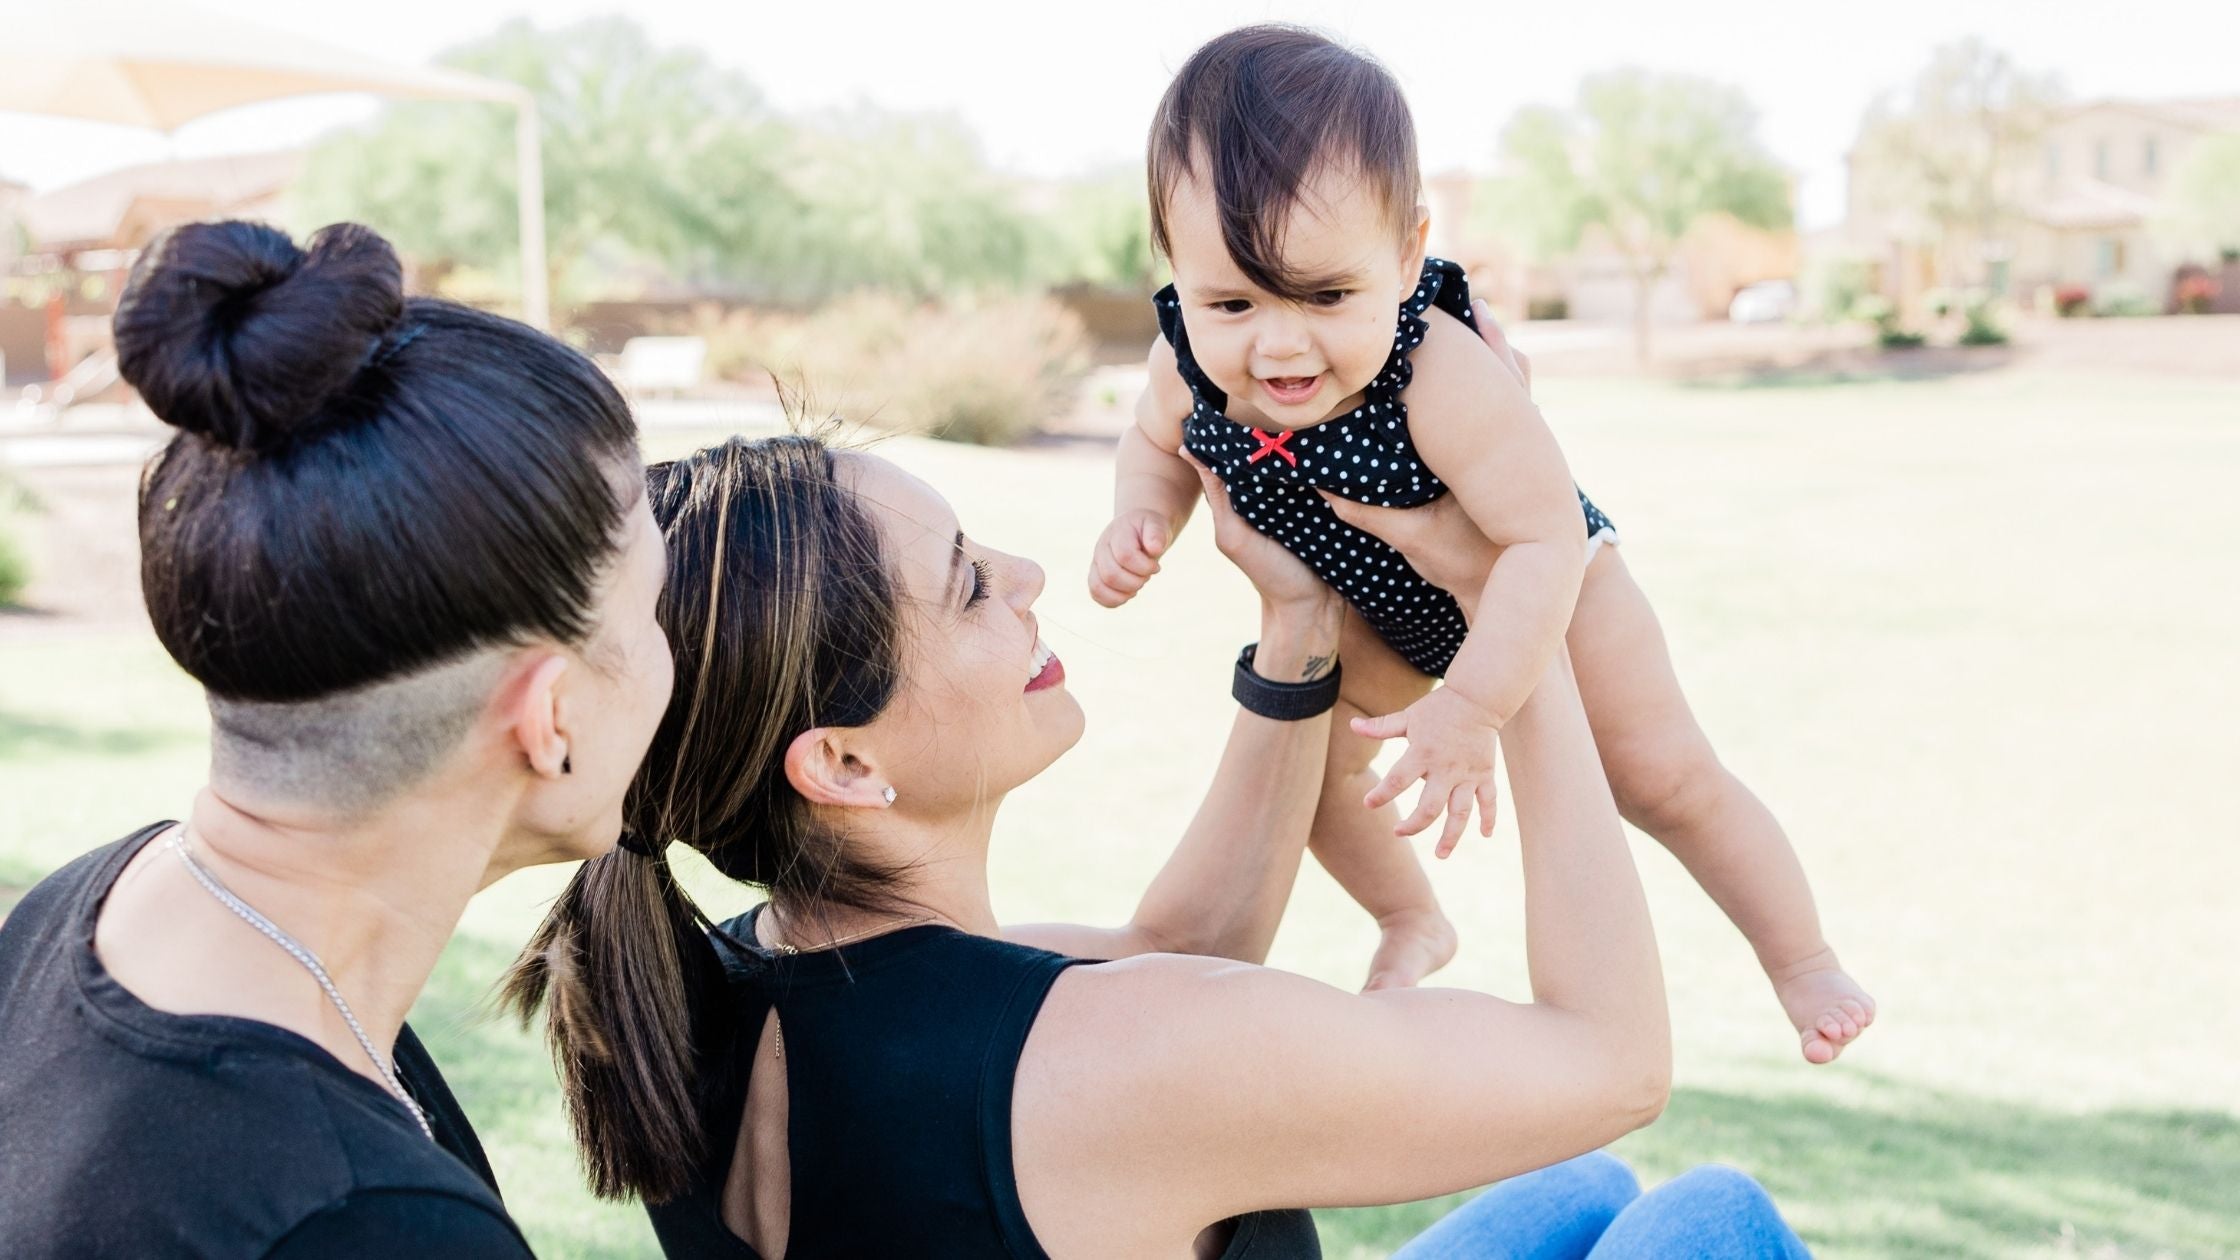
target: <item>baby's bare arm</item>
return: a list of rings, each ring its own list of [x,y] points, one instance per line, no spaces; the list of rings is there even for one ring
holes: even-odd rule
[[[1573,613],[1585,565],[1585,526],[1574,483],[1552,434],[1517,377],[1478,336],[1449,315],[1433,310],[1408,393],[1410,431],[1427,466],[1448,485],[1463,509],[1499,552],[1471,614],[1471,628],[1446,676],[1447,685],[1481,708],[1498,727],[1517,710],[1560,647]]]
[[[1137,421],[1123,433],[1117,455],[1113,517],[1099,538],[1090,565],[1089,588],[1092,598],[1106,607],[1118,607],[1132,599],[1160,569],[1160,562],[1189,518],[1201,491],[1197,472],[1181,453],[1182,423],[1193,407],[1190,391],[1177,372],[1173,350],[1163,338],[1154,342],[1149,356],[1146,385],[1137,402]]]
[[[1116,461],[1115,518],[1132,511],[1150,511],[1167,523],[1170,542],[1188,520],[1201,493],[1197,475],[1181,457],[1182,424],[1194,405],[1188,388],[1180,376],[1172,346],[1162,337],[1154,341],[1147,359],[1148,379],[1136,407],[1136,422],[1123,435]]]

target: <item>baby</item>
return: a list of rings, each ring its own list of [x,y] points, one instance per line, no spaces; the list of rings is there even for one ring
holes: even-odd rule
[[[1154,300],[1162,334],[1149,353],[1149,382],[1119,451],[1114,518],[1098,541],[1089,584],[1099,603],[1116,608],[1140,591],[1190,515],[1201,485],[1184,452],[1216,473],[1245,520],[1289,547],[1348,601],[1342,697],[1310,848],[1382,928],[1367,987],[1412,986],[1452,958],[1456,937],[1405,838],[1446,817],[1436,852],[1449,854],[1474,810],[1490,835],[1496,736],[1557,649],[1568,647],[1613,791],[1626,818],[1668,847],[1749,939],[1812,1063],[1828,1063],[1873,1020],[1874,1004],[1825,943],[1804,871],[1777,820],[1717,758],[1681,693],[1655,615],[1618,554],[1613,523],[1574,486],[1555,440],[1512,371],[1480,337],[1462,269],[1427,254],[1411,113],[1393,78],[1371,59],[1295,27],[1251,26],[1220,36],[1193,54],[1162,99],[1148,139],[1153,235],[1175,278]],[[1450,494],[1498,552],[1475,609],[1423,581],[1391,547],[1338,519],[1331,497],[1388,507],[1417,507]],[[1381,782],[1370,768],[1379,743],[1403,736],[1408,747]],[[1419,779],[1425,787],[1403,821],[1391,802]]]

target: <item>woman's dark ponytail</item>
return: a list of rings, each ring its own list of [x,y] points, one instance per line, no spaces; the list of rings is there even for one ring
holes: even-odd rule
[[[722,968],[704,933],[706,921],[679,884],[666,858],[620,849],[579,868],[507,976],[501,1001],[525,1021],[547,1002],[549,1037],[570,1120],[594,1193],[607,1199],[637,1195],[649,1202],[662,1202],[688,1190],[704,1159],[706,1126],[694,1037]]]
[[[804,730],[867,724],[887,707],[899,684],[901,608],[877,526],[839,479],[834,453],[811,437],[732,441],[647,470],[649,506],[665,537],[670,576],[657,611],[675,656],[675,690],[624,808],[634,849],[688,844],[730,879],[767,889],[788,921],[815,921],[822,907],[892,910],[897,873],[858,855],[785,780],[784,750]],[[542,1004],[566,1103],[596,1194],[661,1202],[692,1189],[708,1154],[708,1130],[738,1120],[709,1114],[728,1077],[702,1051],[731,1044],[733,1009],[705,918],[681,888],[666,858],[625,849],[584,864],[508,976],[503,1001],[526,1020]]]

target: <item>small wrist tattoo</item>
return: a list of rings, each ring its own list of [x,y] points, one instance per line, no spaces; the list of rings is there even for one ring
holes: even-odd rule
[[[1325,676],[1337,660],[1336,655],[1313,655],[1308,658],[1304,665],[1302,681],[1315,681]]]

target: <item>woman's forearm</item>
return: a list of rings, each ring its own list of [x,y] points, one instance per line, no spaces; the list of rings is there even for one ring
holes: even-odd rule
[[[1669,1028],[1662,974],[1645,899],[1589,729],[1567,653],[1559,652],[1502,734],[1523,856],[1528,971],[1535,1002],[1579,1016],[1591,1026],[1595,1044],[1609,1048],[1648,1074],[1668,1079],[1670,1068]]]
[[[1263,962],[1287,905],[1318,802],[1329,737],[1330,716],[1281,722],[1240,710],[1207,795],[1168,862],[1151,883],[1133,919],[1132,928],[1156,949]],[[1254,671],[1272,682],[1302,682],[1324,677],[1335,667],[1342,607],[1334,596],[1300,606],[1266,609]]]

